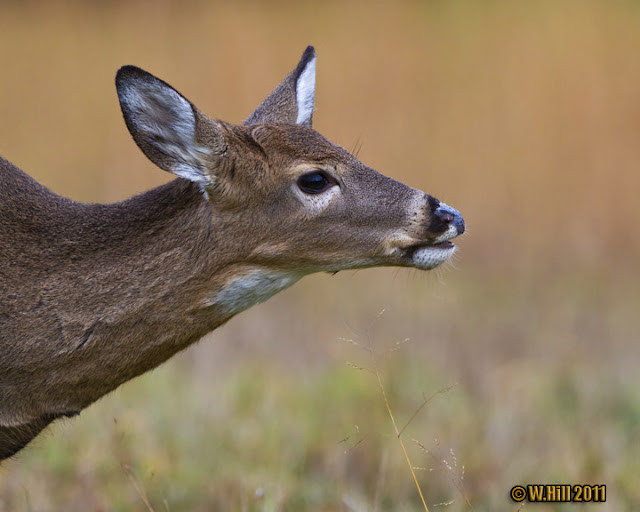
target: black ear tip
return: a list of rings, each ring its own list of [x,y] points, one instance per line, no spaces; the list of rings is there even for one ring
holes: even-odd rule
[[[124,84],[128,81],[133,80],[147,79],[153,75],[136,66],[130,65],[125,65],[118,70],[116,74],[116,86],[119,87]]]
[[[120,87],[128,78],[130,76],[134,74],[137,67],[129,65],[126,65],[119,68],[116,74],[116,87]]]
[[[306,63],[307,62],[316,56],[316,53],[314,48],[312,45],[308,45],[303,53],[301,60]]]
[[[293,73],[293,76],[296,81],[304,70],[305,70],[308,64],[316,58],[315,50],[313,46],[309,45],[304,51],[300,60],[296,68]]]

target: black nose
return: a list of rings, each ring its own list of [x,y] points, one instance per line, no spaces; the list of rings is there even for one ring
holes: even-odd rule
[[[458,236],[465,232],[465,225],[464,220],[459,212],[455,209],[441,202],[438,207],[433,211],[434,219],[432,230],[438,232],[447,230],[450,226],[454,226]]]

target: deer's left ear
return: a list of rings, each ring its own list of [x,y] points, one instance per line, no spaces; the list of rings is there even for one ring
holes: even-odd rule
[[[287,76],[244,122],[245,125],[250,125],[266,123],[280,123],[299,124],[311,127],[314,104],[316,55],[313,46],[308,46],[296,68]]]

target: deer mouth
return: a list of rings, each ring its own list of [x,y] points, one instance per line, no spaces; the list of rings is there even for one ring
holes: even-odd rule
[[[434,268],[447,261],[452,256],[456,249],[455,244],[448,240],[433,244],[431,243],[418,243],[404,249],[405,257],[411,266],[423,270],[429,270]]]

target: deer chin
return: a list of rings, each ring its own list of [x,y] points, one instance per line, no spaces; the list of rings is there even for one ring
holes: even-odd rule
[[[405,254],[410,265],[421,270],[430,270],[440,265],[448,260],[454,254],[456,247],[451,241],[444,241],[436,244],[417,244],[405,249]]]

